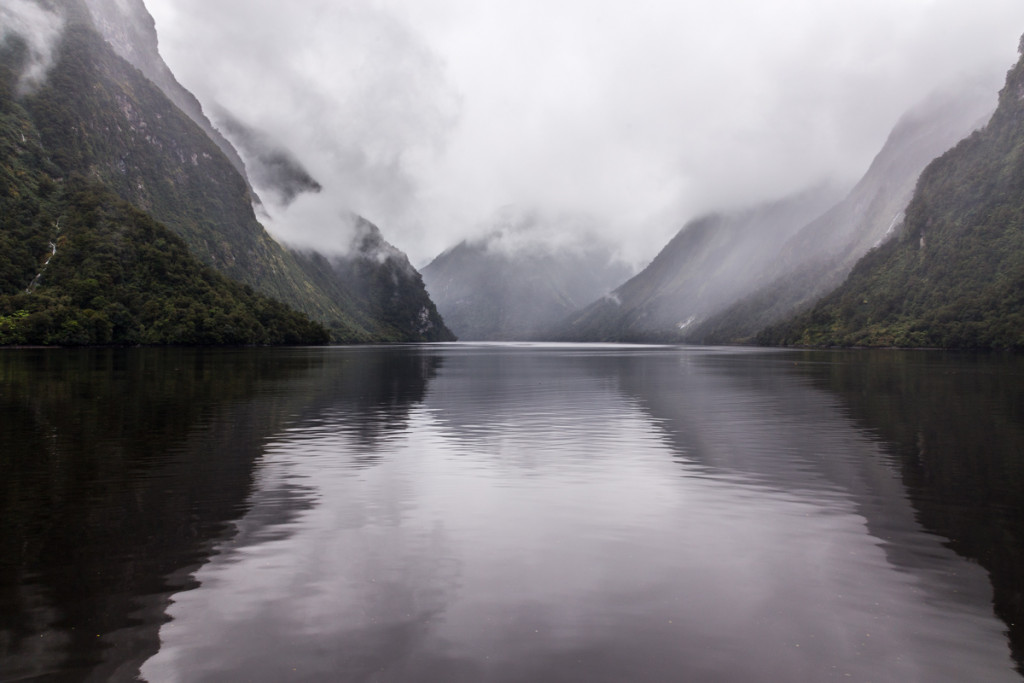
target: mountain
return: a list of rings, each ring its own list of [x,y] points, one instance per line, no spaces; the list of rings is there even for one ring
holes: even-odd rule
[[[714,214],[693,221],[684,226],[644,270],[606,296],[567,318],[554,332],[557,339],[580,341],[614,341],[625,342],[648,341],[674,342],[683,340],[689,328],[751,292],[761,277],[780,255],[783,245],[801,228],[835,204],[843,193],[835,187],[824,185],[776,202],[729,214]]]
[[[443,317],[461,340],[524,340],[544,338],[551,327],[572,312],[608,292],[633,273],[628,266],[615,258],[611,250],[595,240],[585,245],[559,246],[548,244],[530,233],[552,234],[555,228],[536,216],[524,216],[478,240],[462,242],[441,254],[422,270],[424,282]]]
[[[158,48],[158,38],[154,21],[145,6],[143,0],[83,0],[93,26],[120,57],[137,68],[164,93],[171,102],[196,123],[216,145],[240,174],[246,176],[245,166],[238,152],[211,123],[195,96],[181,85],[161,57]]]
[[[352,297],[355,303],[354,320],[376,339],[409,339],[428,341],[450,341],[456,339],[438,312],[423,283],[423,277],[411,264],[405,254],[385,240],[377,227],[361,217],[354,217],[355,233],[347,249],[339,254],[328,255],[312,250],[295,250],[293,254],[303,271],[308,274],[312,283],[335,298]]]
[[[180,87],[158,57],[151,18],[140,0],[71,0],[60,4],[39,0],[38,7],[63,21],[63,31],[55,45],[52,64],[42,82],[22,94],[20,83],[3,96],[23,109],[29,124],[36,132],[53,181],[59,185],[74,174],[85,176],[180,236],[198,261],[253,289],[293,307],[329,327],[335,341],[420,341],[452,338],[417,277],[393,278],[388,274],[405,267],[406,260],[391,252],[382,262],[379,252],[355,253],[329,273],[318,271],[305,259],[274,241],[255,217],[249,182],[222,148],[231,144],[214,132],[194,99]],[[377,320],[364,303],[372,300],[417,301],[417,314],[386,322]],[[17,75],[34,55],[23,39],[7,36],[3,63]],[[113,44],[145,68],[139,69],[117,54]],[[109,43],[96,30],[97,25],[114,41]],[[373,276],[374,267],[381,267],[386,277]],[[162,86],[147,78],[144,71],[152,72]],[[174,103],[181,100],[191,116]]]
[[[860,257],[893,235],[902,221],[920,173],[929,162],[987,120],[993,109],[991,94],[985,85],[971,80],[929,96],[901,118],[864,176],[842,200],[830,207],[815,204],[805,220],[795,213],[779,213],[798,197],[731,216],[710,216],[688,225],[642,274],[603,301],[597,302],[569,320],[559,331],[561,338],[678,341],[715,344],[749,342],[758,331],[807,307],[840,284]]]
[[[761,329],[793,315],[840,285],[860,257],[893,235],[901,224],[919,176],[927,164],[987,121],[995,105],[993,90],[990,85],[971,81],[933,94],[901,117],[866,173],[844,200],[802,229],[789,240],[755,291],[690,330],[686,339],[703,343],[729,343],[748,342]]]
[[[0,344],[240,344],[321,343],[328,341],[328,331],[308,318],[199,263],[180,237],[115,195],[101,183],[77,173],[65,174],[53,163],[29,114],[14,95],[20,77],[9,65],[24,58],[25,45],[10,41],[0,48],[0,204]]]
[[[218,108],[216,118],[219,128],[214,126],[196,97],[179,83],[160,55],[155,23],[142,0],[83,0],[94,27],[120,57],[137,68],[151,81],[214,142],[240,174],[253,184],[258,185],[274,193],[286,203],[302,192],[319,192],[321,187],[292,155],[259,132],[252,129],[229,112]],[[255,203],[262,203],[254,193]]]
[[[804,314],[763,331],[757,338],[760,343],[826,346],[913,346],[959,348],[1024,348],[1024,56],[1009,72],[990,122],[928,165],[921,175],[902,226],[894,238],[874,249],[858,261],[843,284]]]

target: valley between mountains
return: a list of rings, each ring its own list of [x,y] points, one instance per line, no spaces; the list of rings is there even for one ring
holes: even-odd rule
[[[142,0],[23,0],[7,13],[25,20],[3,31],[0,62],[0,345],[304,344],[505,340],[1005,349],[1024,348],[1024,63],[1012,64],[999,95],[971,78],[928,96],[901,116],[865,174],[855,183],[823,182],[769,202],[692,217],[647,265],[628,262],[597,226],[602,218],[504,206],[481,237],[461,240],[418,269],[381,226],[354,212],[336,216],[336,240],[318,248],[277,238],[264,227],[274,210],[327,190],[289,145],[232,112],[204,106],[180,83],[160,55],[155,24]],[[28,19],[36,17],[59,27],[45,52]],[[574,240],[557,239],[571,223]]]

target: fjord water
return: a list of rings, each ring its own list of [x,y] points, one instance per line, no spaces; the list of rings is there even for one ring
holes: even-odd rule
[[[228,680],[481,681],[1019,680],[1024,654],[1024,361],[1013,356],[896,352],[813,352],[661,347],[455,344],[381,348],[30,350],[0,352],[0,679],[200,681]]]

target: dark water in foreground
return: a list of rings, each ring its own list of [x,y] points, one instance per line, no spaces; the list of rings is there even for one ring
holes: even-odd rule
[[[984,681],[1019,680],[1024,658],[1024,358],[910,352],[781,352],[688,348],[440,345],[419,347],[217,351],[173,350],[0,351],[0,679],[200,681]]]

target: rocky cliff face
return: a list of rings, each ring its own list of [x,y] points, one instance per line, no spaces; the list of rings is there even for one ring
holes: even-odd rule
[[[237,151],[211,123],[198,100],[179,83],[159,54],[158,41],[154,20],[141,0],[83,0],[96,29],[120,57],[137,68],[165,94],[175,105],[198,125],[217,146],[236,170],[245,177],[246,171],[243,161]]]
[[[262,192],[271,192],[279,203],[287,204],[302,192],[320,192],[320,186],[291,154],[257,131],[251,130],[231,113],[215,107],[213,113],[214,124],[196,97],[179,83],[159,53],[155,23],[142,0],[83,0],[93,24],[118,55],[137,68],[165,94],[177,107],[194,121],[219,148],[239,173],[247,179],[254,202],[262,203],[252,187],[259,186]]]
[[[354,321],[376,338],[404,338],[420,341],[453,341],[456,337],[449,329],[427,292],[420,274],[411,264],[405,254],[385,240],[377,227],[364,219],[355,217],[356,230],[350,245],[342,254],[327,256],[315,251],[295,250],[294,257],[316,286],[338,298],[347,297],[354,301]]]

